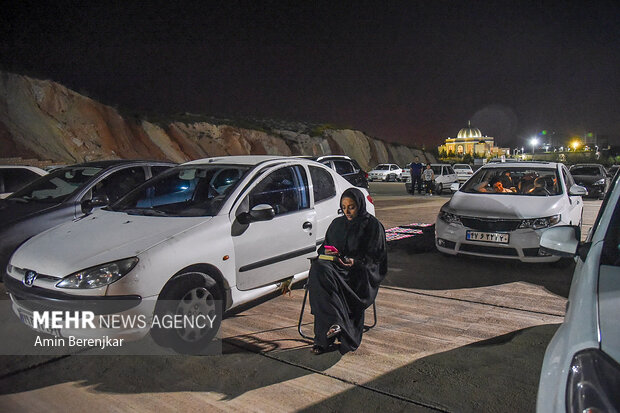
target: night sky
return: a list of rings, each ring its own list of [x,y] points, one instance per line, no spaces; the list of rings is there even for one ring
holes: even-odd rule
[[[589,131],[612,137],[612,143],[620,144],[620,2],[444,2],[429,0],[422,2],[331,2],[323,5],[308,0],[293,8],[293,2],[197,2],[180,5],[176,2],[118,2],[114,5],[15,1],[12,8],[5,5],[0,20],[0,67],[4,70],[54,80],[102,102],[141,113],[174,113],[187,112],[230,117],[253,117],[326,123],[357,129],[390,142],[436,146],[465,126],[468,120],[502,146],[521,146],[543,128],[559,135],[580,135]]]

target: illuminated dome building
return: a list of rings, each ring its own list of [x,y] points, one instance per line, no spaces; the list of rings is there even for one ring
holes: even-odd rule
[[[466,154],[474,155],[480,157],[498,156],[506,153],[505,149],[494,146],[494,137],[483,136],[480,129],[471,126],[471,122],[469,120],[467,127],[461,129],[458,133],[456,138],[447,138],[444,145],[440,145],[438,149],[440,153],[443,151],[450,156],[462,156]]]

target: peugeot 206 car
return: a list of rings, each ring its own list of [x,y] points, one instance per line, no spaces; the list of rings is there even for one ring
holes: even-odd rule
[[[458,178],[453,168],[448,164],[430,164],[435,176],[434,181],[434,191],[436,194],[440,194],[446,189],[450,189],[452,184],[458,182]],[[413,194],[412,181],[410,173],[405,182],[405,188],[407,192]]]
[[[473,170],[469,164],[454,164],[453,166],[453,170],[454,170],[457,176],[459,183],[463,183],[469,179],[473,174]]]
[[[620,412],[620,324],[618,318],[620,311],[620,177],[616,175],[595,222],[585,242],[580,242],[580,229],[575,226],[562,226],[550,229],[541,236],[541,247],[554,254],[577,258],[564,320],[549,343],[543,361],[537,399],[537,411],[543,413]]]
[[[384,182],[393,181],[400,181],[402,177],[402,169],[398,165],[394,164],[380,164],[368,172],[368,181],[386,181]]]
[[[583,207],[582,195],[588,194],[585,189],[575,184],[566,167],[560,163],[532,162],[494,163],[483,166],[466,182],[440,210],[436,224],[436,246],[440,252],[452,255],[463,254],[490,257],[498,257],[520,260],[525,262],[558,261],[560,257],[550,255],[540,249],[540,237],[548,228],[560,225],[575,225],[580,227]]]
[[[577,164],[572,166],[569,170],[577,184],[585,187],[588,191],[588,195],[594,197],[603,198],[609,186],[612,175],[600,164]]]
[[[175,165],[169,162],[155,161],[120,160],[109,160],[79,164],[57,169],[37,179],[0,202],[0,268],[5,268],[10,256],[18,246],[32,236],[57,225],[78,218],[94,209],[115,201],[126,193],[154,175]]]
[[[152,315],[165,310],[157,306],[159,302],[174,303],[174,308],[164,307],[175,314],[196,308],[205,313],[213,312],[216,301],[228,310],[273,292],[284,282],[290,283],[308,276],[309,257],[315,256],[317,247],[323,240],[328,226],[340,213],[340,197],[343,191],[353,186],[329,167],[307,159],[265,156],[241,156],[204,159],[180,165],[148,181],[111,205],[77,221],[63,224],[30,239],[13,254],[5,278],[6,287],[18,312],[28,319],[28,308],[19,308],[24,299],[48,301],[55,304],[90,298],[127,299],[130,307],[142,306],[139,311]],[[182,352],[197,352],[213,338],[217,330],[218,325],[189,333],[172,329],[152,335],[156,341]],[[139,331],[121,331],[116,334],[136,334],[127,338],[138,338],[149,331],[148,327]],[[367,210],[374,215],[374,208],[367,190],[360,189],[367,198]]]

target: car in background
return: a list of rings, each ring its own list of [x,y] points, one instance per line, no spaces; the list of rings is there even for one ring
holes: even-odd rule
[[[468,164],[454,164],[452,167],[455,172],[457,176],[458,182],[462,184],[466,181],[473,175],[473,171],[470,165]]]
[[[368,188],[368,175],[360,166],[356,160],[348,156],[342,155],[327,155],[318,157],[308,156],[299,156],[302,158],[310,159],[321,163],[334,170],[352,184],[352,185],[363,188]]]
[[[368,182],[377,181],[382,181],[386,182],[393,181],[400,181],[402,177],[403,170],[399,166],[395,164],[379,164],[372,170],[368,172]]]
[[[599,164],[577,164],[570,167],[570,172],[577,184],[586,188],[589,196],[594,197],[603,198],[608,188],[609,188],[611,175],[607,172],[603,166]]]
[[[45,171],[37,167],[16,165],[0,165],[0,199],[5,198],[14,192],[22,188],[31,182],[48,173]]]
[[[540,238],[548,228],[563,225],[581,226],[583,202],[581,197],[588,192],[584,188],[575,184],[571,175],[563,164],[546,162],[489,163],[482,167],[441,207],[436,224],[436,246],[441,253],[452,255],[460,254],[511,259],[527,262],[556,262],[560,259],[540,249]]]
[[[223,310],[229,310],[276,291],[284,280],[290,282],[308,277],[309,257],[316,256],[317,246],[323,242],[328,225],[340,214],[340,195],[352,185],[332,169],[310,160],[290,157],[260,156],[231,156],[191,161],[169,170],[141,185],[116,202],[80,220],[63,224],[30,239],[13,254],[4,283],[16,310],[25,320],[33,310],[25,307],[24,297],[54,305],[92,299],[125,300],[127,305],[123,311],[145,314],[150,319],[153,315],[186,314],[187,309],[204,314],[217,314],[216,305],[221,302]],[[215,328],[152,330],[152,337],[162,345],[183,352],[198,352],[214,337],[222,317],[216,317]],[[149,325],[140,330],[114,329],[110,334],[136,340],[149,332]],[[367,211],[374,215],[374,206],[367,190],[360,189],[365,197]]]
[[[618,319],[620,307],[620,176],[617,173],[602,204],[594,224],[585,242],[581,242],[579,226],[563,226],[549,229],[541,237],[541,247],[554,254],[567,257],[575,257],[577,261],[573,276],[564,320],[547,346],[543,362],[537,397],[537,411],[541,413],[588,412],[620,412],[620,326]]]
[[[610,176],[611,177],[613,178],[617,172],[620,167],[620,165],[613,165],[609,167],[607,171]]]
[[[20,190],[15,192],[0,202],[0,268],[4,269],[11,255],[18,246],[31,237],[59,224],[77,219],[94,208],[103,206],[114,201],[149,178],[175,165],[174,163],[159,161],[109,160],[78,164],[54,170],[50,173],[39,178]]]
[[[430,164],[435,176],[434,183],[434,193],[440,194],[446,189],[450,189],[452,184],[458,182],[458,178],[454,170],[451,165],[447,164]],[[412,193],[412,181],[410,176],[405,182],[405,188],[408,193]]]

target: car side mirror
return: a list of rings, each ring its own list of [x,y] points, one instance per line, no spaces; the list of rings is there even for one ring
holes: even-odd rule
[[[452,183],[450,187],[450,189],[452,192],[456,192],[458,191],[460,187],[460,183],[456,182],[458,183]]]
[[[580,234],[579,226],[559,226],[550,228],[543,232],[540,241],[540,249],[544,252],[563,257],[573,257],[578,254]]]
[[[570,187],[569,191],[569,195],[574,196],[586,196],[588,195],[588,191],[585,187],[574,184]]]
[[[94,208],[103,207],[109,205],[110,202],[108,196],[104,195],[100,195],[92,198],[93,199],[88,199],[81,202],[81,209],[84,214],[90,214]]]
[[[275,217],[275,213],[274,209],[271,205],[265,204],[259,204],[252,208],[249,212],[245,212],[240,214],[236,217],[239,223],[246,225],[252,222],[261,221],[267,221],[272,219]]]

